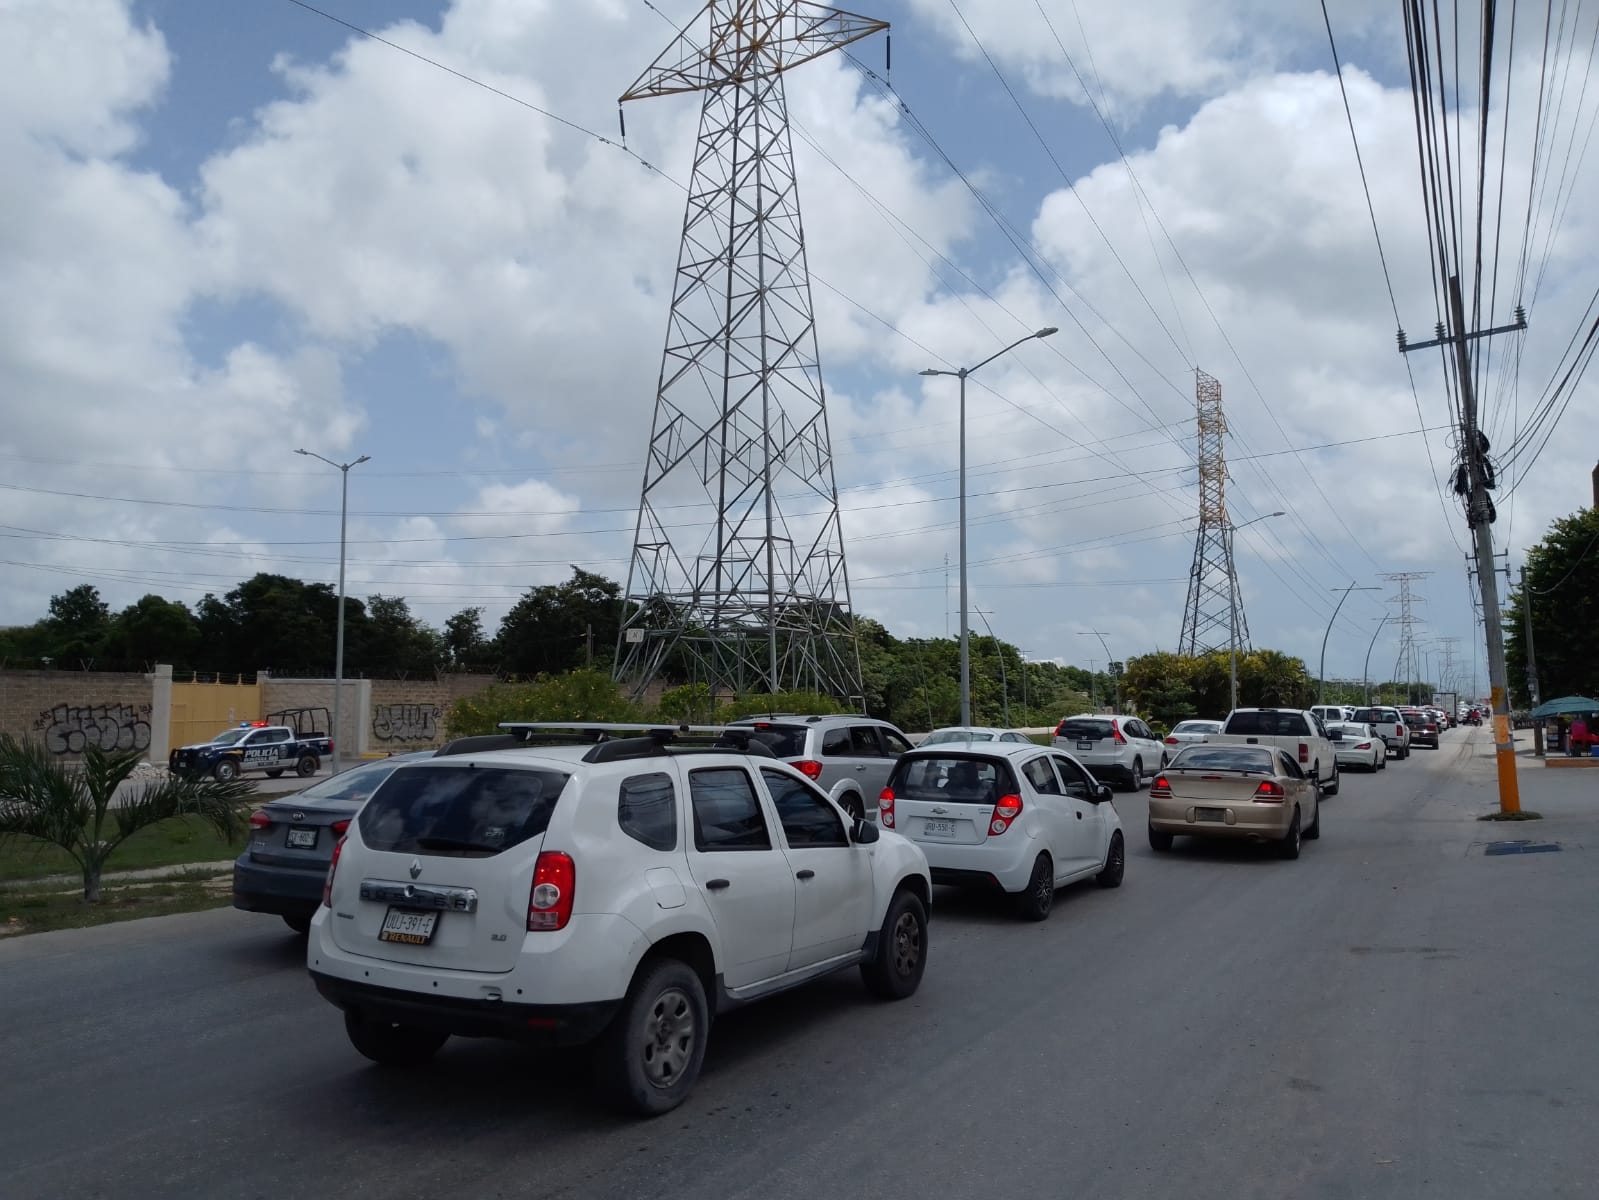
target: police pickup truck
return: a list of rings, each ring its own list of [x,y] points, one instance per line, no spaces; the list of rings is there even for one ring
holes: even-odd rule
[[[300,735],[291,727],[260,722],[246,722],[222,732],[207,743],[186,746],[171,750],[168,769],[175,774],[198,776],[210,775],[219,780],[231,780],[248,771],[260,771],[275,779],[291,769],[302,778],[314,775],[324,757],[332,754],[333,744],[329,736],[318,733]]]

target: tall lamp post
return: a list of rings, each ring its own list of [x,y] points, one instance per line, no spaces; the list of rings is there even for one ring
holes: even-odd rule
[[[1383,590],[1376,586],[1357,586],[1353,580],[1350,585],[1345,589],[1330,619],[1323,639],[1318,676],[1318,706],[1324,702],[1325,682],[1325,653],[1331,629],[1343,604],[1353,590]]]
[[[1377,638],[1391,617],[1386,615],[1381,618],[1370,642],[1363,666],[1363,682],[1365,694],[1365,703],[1369,707],[1371,703],[1371,691],[1369,677],[1369,660]]]
[[[1237,659],[1239,601],[1236,559],[1233,549],[1233,535],[1239,530],[1262,520],[1286,515],[1284,511],[1280,510],[1258,516],[1241,524],[1228,523],[1228,560],[1232,567],[1230,583],[1230,622],[1229,669],[1230,709],[1236,709],[1238,704]]]
[[[1044,327],[1006,346],[973,366],[950,370],[927,368],[918,373],[923,377],[951,376],[959,379],[959,573],[960,595],[960,669],[961,725],[968,728],[971,724],[968,586],[966,492],[966,378],[981,367],[1030,340],[1045,338],[1059,331],[1056,327]]]
[[[297,454],[315,458],[341,471],[341,515],[338,578],[338,608],[336,620],[335,681],[332,712],[332,748],[331,769],[333,774],[339,773],[342,739],[340,723],[343,676],[345,615],[345,577],[348,483],[349,470],[353,467],[369,461],[369,456],[363,455],[348,463],[339,463],[302,448],[295,450]]]
[[[1077,636],[1092,636],[1097,637],[1107,656],[1107,669],[1112,676],[1113,690],[1112,707],[1118,714],[1121,710],[1119,695],[1119,678],[1113,666],[1114,661],[1103,634],[1098,629],[1086,631],[1079,631]]]

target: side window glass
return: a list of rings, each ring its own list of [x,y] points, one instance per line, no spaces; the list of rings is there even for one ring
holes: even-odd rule
[[[1054,764],[1063,782],[1065,794],[1083,800],[1092,800],[1092,789],[1088,778],[1078,766],[1069,760],[1059,756],[1052,756]]]
[[[744,770],[736,768],[707,768],[690,772],[690,790],[693,813],[695,848],[701,851],[767,850],[772,847],[768,829],[750,778]]]
[[[1036,792],[1047,795],[1063,795],[1062,787],[1052,767],[1048,756],[1040,756],[1023,765],[1023,773]]]
[[[763,768],[762,777],[771,796],[787,841],[790,848],[845,847],[850,845],[841,820],[831,804],[805,783],[778,771]]]
[[[291,740],[291,732],[286,729],[274,730],[270,735],[270,740],[277,742],[286,742]]]
[[[875,727],[870,726],[850,726],[850,754],[856,757],[883,757],[881,748],[877,740]]]
[[[625,834],[644,845],[659,851],[671,851],[677,847],[677,808],[675,790],[671,777],[665,773],[652,773],[627,778],[620,784],[618,804],[618,824]]]
[[[912,748],[909,742],[894,730],[883,728],[878,730],[889,755],[896,757],[908,751]]]
[[[1301,779],[1306,777],[1295,760],[1284,752],[1279,752],[1279,760],[1286,774],[1292,778]]]
[[[1140,720],[1137,727],[1139,736],[1143,739],[1153,741],[1158,740],[1149,726]]]
[[[825,756],[848,756],[851,751],[850,730],[841,727],[829,730],[824,735],[821,753]]]

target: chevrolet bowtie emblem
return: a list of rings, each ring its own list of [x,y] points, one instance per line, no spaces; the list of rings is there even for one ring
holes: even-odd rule
[[[410,875],[413,880],[419,877],[422,872],[422,866],[419,860],[414,857],[408,869]]]
[[[942,806],[935,806],[930,810],[935,814],[943,815],[947,813],[949,810]]]

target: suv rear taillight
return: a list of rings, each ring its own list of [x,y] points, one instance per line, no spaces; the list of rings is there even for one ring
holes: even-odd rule
[[[1023,808],[1023,802],[1020,795],[1013,794],[1000,797],[995,805],[989,829],[990,836],[1003,834],[1020,814]]]
[[[335,874],[346,838],[341,836],[334,846],[322,894],[322,906],[331,907],[331,890]]]
[[[1298,746],[1298,760],[1301,765],[1309,762],[1309,750],[1308,745],[1301,742]]]
[[[1172,794],[1169,780],[1164,775],[1160,775],[1152,783],[1148,794],[1152,798],[1171,798]]]
[[[893,829],[895,825],[895,819],[894,808],[895,796],[892,788],[885,788],[879,795],[879,824],[884,828]]]
[[[558,931],[566,926],[572,914],[575,890],[575,865],[572,858],[563,852],[546,851],[540,853],[535,866],[526,925],[527,931]]]
[[[802,772],[805,776],[813,781],[819,779],[822,773],[823,767],[821,762],[814,760],[797,760],[789,764]]]
[[[262,810],[258,810],[251,813],[249,820],[249,824],[252,829],[265,829],[270,827],[273,823],[272,817]]]
[[[1254,801],[1270,803],[1281,802],[1285,799],[1285,790],[1282,785],[1274,780],[1265,780],[1259,784],[1253,796]]]
[[[1127,741],[1120,728],[1118,721],[1112,720],[1112,727],[1114,742],[1118,745],[1125,745]]]

